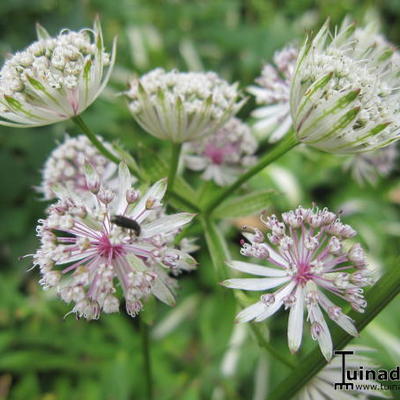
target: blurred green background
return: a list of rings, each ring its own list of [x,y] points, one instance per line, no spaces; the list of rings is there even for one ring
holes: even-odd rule
[[[34,24],[39,21],[52,35],[65,27],[77,29],[91,25],[96,14],[100,15],[106,40],[109,45],[114,35],[119,37],[116,69],[107,91],[83,116],[93,130],[110,140],[118,139],[134,152],[142,142],[157,149],[161,144],[143,133],[129,116],[124,99],[115,95],[126,87],[129,76],[142,73],[158,66],[186,70],[214,70],[230,81],[238,81],[243,89],[258,76],[263,63],[271,59],[273,52],[289,42],[300,43],[307,31],[317,27],[328,17],[336,24],[348,13],[358,21],[377,17],[381,22],[383,31],[393,43],[400,44],[400,2],[396,0],[369,1],[343,0],[272,0],[197,0],[141,0],[0,0],[0,53],[3,58],[35,40]],[[37,245],[34,223],[43,215],[46,204],[33,189],[40,184],[40,171],[50,152],[67,131],[72,135],[80,133],[71,123],[66,122],[43,128],[25,129],[0,128],[1,209],[0,214],[0,400],[123,400],[144,398],[144,384],[138,327],[136,321],[125,315],[105,315],[97,322],[76,321],[72,316],[63,319],[69,307],[39,287],[37,270],[28,271],[31,259],[18,260],[20,256],[34,252]],[[181,279],[178,305],[172,310],[160,304],[153,308],[153,334],[152,355],[157,399],[262,399],[266,390],[281,380],[288,371],[261,351],[245,326],[235,333],[236,345],[232,346],[231,339],[235,309],[232,298],[216,291],[216,279],[206,250],[196,253],[200,265],[198,271]],[[359,187],[343,169],[341,158],[301,149],[291,153],[250,182],[256,188],[274,188],[282,194],[273,198],[267,209],[279,211],[302,204],[308,207],[313,200],[319,205],[343,210],[345,220],[357,229],[364,244],[369,250],[373,266],[379,271],[392,266],[398,253],[400,229],[399,217],[400,189],[398,169],[375,187]],[[395,300],[365,331],[358,343],[372,345],[378,349],[375,357],[388,369],[400,363],[400,329],[399,300]],[[282,313],[269,322],[269,334],[276,347],[287,353],[285,330],[287,316]],[[237,255],[239,236],[237,229],[228,221],[222,225],[230,240],[233,252]],[[239,116],[246,118],[254,103],[250,100]],[[233,363],[227,361],[227,354],[234,354]],[[307,340],[305,349],[313,347],[312,340]]]

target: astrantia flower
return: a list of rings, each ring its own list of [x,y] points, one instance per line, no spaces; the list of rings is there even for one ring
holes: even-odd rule
[[[64,142],[55,148],[50,155],[45,164],[42,174],[42,184],[39,190],[43,193],[46,200],[50,200],[57,197],[52,188],[57,185],[66,186],[71,192],[85,192],[90,193],[90,189],[87,184],[84,168],[85,163],[92,165],[103,181],[113,188],[118,183],[118,179],[116,179],[117,167],[115,163],[111,162],[102,155],[97,150],[84,135],[72,138],[67,136]],[[103,143],[106,147],[110,147],[107,143]]]
[[[60,201],[48,208],[47,218],[39,221],[37,231],[41,241],[41,246],[34,256],[34,263],[39,266],[42,277],[40,282],[44,288],[55,288],[59,296],[67,303],[74,302],[72,312],[87,319],[98,319],[102,310],[106,313],[118,312],[121,295],[125,298],[126,310],[129,315],[134,316],[142,309],[142,300],[151,294],[169,305],[173,305],[175,281],[168,273],[176,274],[183,270],[192,270],[196,263],[191,256],[172,245],[172,240],[178,231],[193,218],[192,214],[184,213],[160,216],[161,202],[166,190],[166,181],[162,180],[154,184],[147,192],[142,195],[131,187],[131,176],[125,164],[119,166],[119,184],[117,190],[111,190],[102,184],[99,176],[91,166],[86,166],[87,186],[91,188],[91,198],[78,192],[69,191],[64,187],[59,185],[53,189]],[[115,220],[116,216],[129,218],[132,229],[127,229],[127,225]]]
[[[257,143],[248,126],[236,118],[232,118],[221,128],[214,134],[208,136],[201,140],[188,143],[184,146],[185,152],[184,161],[188,168],[197,171],[203,171],[202,178],[206,180],[212,180],[217,184],[221,186],[229,184],[242,172],[244,168],[254,163],[256,159],[254,153],[257,147]]]
[[[127,95],[131,100],[129,107],[134,117],[144,130],[158,138],[178,143],[195,140],[215,132],[240,109],[243,103],[239,98],[239,94],[236,83],[232,86],[212,72],[203,73],[195,72],[183,72],[173,71],[167,72],[162,69],[158,68],[137,79],[133,80]]]
[[[58,36],[52,39],[42,26],[38,26],[38,40],[24,50],[13,55],[4,65],[0,72],[0,125],[19,127],[43,126],[74,117],[83,112],[99,95],[108,81],[115,60],[115,39],[111,56],[105,52],[100,24],[96,19],[93,30],[87,29],[76,32],[63,29]],[[108,72],[104,75],[104,68],[108,66]]]
[[[304,386],[295,397],[295,400],[336,400],[340,398],[349,400],[353,399],[364,400],[371,397],[377,397],[388,398],[387,393],[381,390],[374,389],[380,386],[377,382],[371,379],[365,379],[365,370],[376,370],[377,366],[373,359],[367,354],[374,352],[372,348],[360,346],[350,346],[343,349],[347,351],[354,351],[353,355],[349,354],[345,356],[346,364],[346,369],[353,377],[354,371],[360,371],[361,366],[364,370],[364,375],[363,379],[357,379],[350,381],[354,384],[353,389],[338,392],[334,387],[334,383],[342,382],[343,371],[342,368],[342,356],[338,355],[328,364]]]
[[[354,179],[360,184],[367,182],[373,185],[377,182],[378,178],[387,176],[395,167],[398,154],[396,144],[393,144],[384,148],[369,152],[360,153],[351,158],[344,164],[344,168],[350,171]]]
[[[329,360],[332,355],[332,340],[322,310],[349,334],[356,336],[357,331],[350,318],[343,313],[340,307],[334,304],[330,297],[336,296],[350,303],[356,311],[363,312],[366,305],[362,287],[370,285],[371,281],[365,263],[364,252],[359,244],[354,244],[347,251],[343,246],[344,240],[352,237],[357,233],[348,225],[342,224],[337,216],[326,209],[322,210],[306,209],[299,206],[296,210],[282,213],[282,223],[274,216],[260,219],[269,231],[266,242],[261,231],[255,228],[246,228],[244,236],[250,243],[242,243],[241,255],[254,257],[267,262],[269,267],[246,262],[232,261],[227,264],[232,268],[247,273],[262,276],[262,278],[229,279],[223,283],[226,287],[247,290],[258,291],[275,290],[263,294],[258,302],[238,313],[237,320],[241,322],[265,320],[281,308],[289,309],[288,340],[290,350],[295,353],[301,345],[303,326],[303,313],[307,311],[307,319],[311,325],[311,334],[314,340],[318,340],[323,355]]]
[[[275,53],[273,61],[275,65],[267,64],[263,67],[260,77],[256,79],[257,86],[251,86],[246,90],[255,96],[257,104],[263,105],[254,110],[251,115],[258,120],[253,127],[256,134],[261,137],[269,137],[269,142],[275,142],[279,140],[288,132],[292,125],[292,120],[290,114],[289,100],[290,94],[290,84],[299,51],[296,48],[289,46]]]
[[[394,52],[392,46],[382,40],[370,27],[355,29],[355,25],[345,22],[336,34],[332,36],[326,23],[312,41],[307,40],[300,52],[293,77],[290,98],[291,114],[297,138],[301,141],[324,151],[340,153],[352,153],[373,150],[386,146],[399,138],[400,118],[400,87],[399,58]]]

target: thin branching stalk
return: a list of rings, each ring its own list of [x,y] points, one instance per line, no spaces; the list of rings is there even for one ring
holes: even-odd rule
[[[181,153],[182,145],[181,143],[172,143],[172,152],[171,156],[169,172],[168,177],[168,192],[172,192],[179,163],[180,153]]]
[[[212,211],[242,185],[259,172],[274,161],[286,153],[295,146],[300,143],[299,142],[292,133],[280,142],[269,152],[259,159],[259,161],[255,165],[242,175],[233,183],[227,187],[211,200],[207,206],[203,210],[204,215],[211,215]]]
[[[120,161],[118,157],[111,153],[90,129],[79,115],[72,118],[72,120],[82,131],[87,137],[90,141],[102,155],[111,161],[118,164]]]

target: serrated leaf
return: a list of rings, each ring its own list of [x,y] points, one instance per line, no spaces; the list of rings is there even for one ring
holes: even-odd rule
[[[234,199],[223,202],[220,206],[217,207],[213,213],[213,216],[217,218],[234,218],[247,216],[256,214],[264,209],[268,206],[270,198],[275,192],[274,190],[268,189],[254,192]]]

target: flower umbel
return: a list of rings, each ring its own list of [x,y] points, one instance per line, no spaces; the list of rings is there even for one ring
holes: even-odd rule
[[[79,115],[96,99],[107,83],[115,60],[115,39],[111,55],[105,51],[100,23],[96,18],[93,30],[89,29],[84,29],[78,32],[63,30],[53,39],[42,26],[37,25],[38,40],[24,50],[13,55],[4,65],[0,72],[0,125],[16,127],[27,127],[47,125]],[[104,75],[104,68],[108,66],[108,72]]]
[[[300,141],[324,151],[338,153],[353,153],[374,150],[385,146],[398,139],[400,131],[400,89],[399,58],[392,46],[377,35],[372,25],[357,29],[346,20],[336,34],[332,37],[326,22],[313,40],[307,40],[300,52],[293,77],[290,98],[291,113],[296,134]]]
[[[279,288],[272,292],[263,294],[258,302],[240,312],[237,317],[238,322],[262,321],[274,314],[283,306],[289,310],[288,341],[290,350],[295,353],[301,345],[303,326],[303,314],[306,309],[311,327],[311,334],[314,340],[318,340],[319,345],[324,356],[328,361],[332,356],[332,342],[328,326],[323,315],[322,310],[334,321],[349,334],[357,336],[357,331],[350,318],[343,313],[341,309],[331,301],[330,296],[336,296],[347,301],[357,312],[363,312],[366,306],[362,288],[372,283],[365,263],[364,252],[359,244],[355,244],[348,250],[344,249],[343,242],[357,233],[348,225],[343,224],[335,214],[326,210],[299,208],[282,214],[283,223],[277,219],[275,215],[260,219],[269,231],[266,242],[262,232],[255,228],[245,228],[244,236],[250,243],[242,242],[241,255],[254,257],[267,262],[270,267],[239,261],[227,262],[231,268],[263,277],[259,278],[230,279],[223,282],[224,286],[231,288],[256,291]]]
[[[143,195],[131,186],[132,179],[125,164],[119,164],[119,183],[115,191],[101,183],[100,177],[91,165],[86,166],[87,187],[91,187],[92,198],[81,192],[75,193],[60,185],[52,189],[58,195],[59,201],[47,209],[47,219],[40,220],[37,231],[41,241],[41,246],[34,256],[34,263],[39,266],[42,277],[40,282],[44,288],[55,288],[59,296],[67,303],[72,301],[74,305],[72,312],[87,319],[98,319],[101,312],[110,313],[119,311],[119,292],[125,299],[127,313],[133,317],[142,309],[142,300],[151,294],[169,305],[173,305],[175,280],[170,277],[169,273],[176,274],[183,270],[192,270],[195,265],[194,259],[183,251],[173,246],[172,241],[179,230],[193,218],[192,214],[184,213],[160,216],[161,202],[166,190],[166,181],[162,180],[156,183]],[[136,229],[129,229],[114,222],[116,216],[133,220]],[[93,185],[89,182],[100,182]]]
[[[66,186],[71,192],[85,192],[90,193],[93,184],[100,185],[100,181],[96,182],[89,182],[90,186],[88,187],[84,169],[85,164],[88,163],[93,166],[97,173],[101,178],[103,182],[107,182],[107,185],[114,188],[118,181],[116,177],[117,169],[116,164],[111,162],[98,152],[91,144],[86,136],[81,135],[73,138],[67,136],[63,143],[57,146],[52,152],[46,162],[42,174],[42,184],[39,190],[43,193],[46,200],[50,200],[57,197],[52,188],[58,185]],[[110,145],[105,144],[108,148]]]
[[[248,126],[236,118],[232,118],[221,128],[215,133],[210,135],[199,141],[195,141],[187,143],[184,148],[185,152],[184,161],[188,168],[197,171],[203,171],[202,178],[206,180],[212,180],[218,185],[223,186],[229,184],[242,172],[244,168],[255,163],[256,159],[254,155],[257,147],[257,143]]]
[[[132,80],[130,89],[126,94],[131,100],[129,107],[134,117],[144,130],[158,138],[178,143],[195,140],[215,132],[240,109],[244,102],[239,100],[239,94],[236,84],[231,85],[212,72],[203,73],[195,72],[183,72],[173,71],[167,72],[162,69],[158,68],[137,79]]]
[[[261,76],[256,79],[257,86],[255,85],[248,87],[247,91],[255,96],[257,104],[263,105],[253,111],[251,115],[258,120],[253,127],[256,134],[260,137],[269,137],[269,142],[275,142],[279,140],[288,132],[292,125],[292,120],[290,114],[289,100],[290,94],[290,83],[294,70],[298,54],[298,50],[292,46],[288,46],[279,51],[274,54],[274,64],[265,64],[262,70]]]

